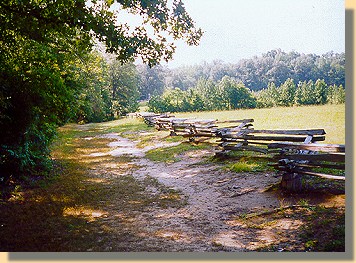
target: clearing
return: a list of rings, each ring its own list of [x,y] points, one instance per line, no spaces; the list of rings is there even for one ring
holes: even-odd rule
[[[253,157],[245,153],[237,153],[224,160],[214,159],[214,148],[207,144],[192,145],[179,137],[169,137],[167,132],[154,130],[145,126],[140,120],[120,120],[101,124],[67,125],[60,129],[60,137],[53,148],[53,157],[56,161],[56,178],[38,187],[16,188],[10,199],[0,202],[1,251],[193,251],[345,251],[345,202],[344,185],[317,179],[313,183],[313,188],[299,194],[285,193],[278,188],[279,178],[274,170],[267,167],[268,160],[260,156]],[[233,170],[231,164],[244,163],[243,170]]]

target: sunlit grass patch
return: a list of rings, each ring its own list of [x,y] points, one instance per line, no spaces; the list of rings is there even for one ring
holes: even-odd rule
[[[77,206],[75,207],[65,207],[63,210],[63,216],[67,216],[84,217],[90,222],[95,220],[95,219],[103,216],[107,216],[107,212],[99,210],[96,210],[92,208],[88,207]]]
[[[208,162],[214,162],[212,163],[222,164],[224,168],[236,172],[259,172],[274,171],[273,167],[270,165],[273,161],[272,155],[268,154],[259,153],[248,151],[232,151],[224,155],[220,155],[212,156],[208,158]]]
[[[161,148],[153,149],[146,152],[146,157],[152,161],[169,163],[176,162],[180,160],[179,155],[185,152],[195,150],[201,150],[206,149],[210,147],[210,145],[206,144],[200,144],[196,145],[188,143],[182,143],[176,146]]]
[[[177,142],[186,141],[186,139],[181,136],[165,136],[163,139],[164,141],[169,142]]]
[[[130,134],[135,134],[141,131],[155,131],[154,127],[150,127],[145,124],[142,119],[136,118],[130,119],[124,118],[126,119],[122,119],[102,124],[100,125],[105,128],[105,132],[109,133],[113,132],[120,133],[121,136],[130,136]]]
[[[325,129],[326,133],[326,138],[325,143],[345,144],[345,104],[338,105],[323,105],[311,106],[289,107],[282,107],[258,109],[245,109],[229,111],[198,112],[190,113],[176,113],[175,116],[181,118],[191,118],[193,117],[205,119],[209,119],[213,118],[222,121],[236,119],[254,119],[254,125],[255,129],[317,129]]]
[[[224,166],[228,169],[235,172],[250,172],[258,170],[259,166],[257,163],[249,163],[245,161],[241,161],[243,162],[238,162]]]
[[[136,143],[136,147],[141,148],[145,148],[145,147],[154,145],[156,142],[161,140],[163,136],[158,133],[154,132],[152,133],[141,133],[134,137],[134,139],[139,140],[137,144]]]

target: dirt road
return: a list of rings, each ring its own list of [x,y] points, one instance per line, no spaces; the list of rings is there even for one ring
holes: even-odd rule
[[[277,189],[280,178],[276,178],[274,172],[248,172],[236,173],[223,168],[222,164],[207,161],[206,156],[213,156],[213,149],[194,150],[182,152],[176,162],[157,162],[149,160],[145,155],[148,150],[175,146],[181,142],[154,141],[147,147],[138,147],[140,135],[133,139],[124,138],[119,132],[107,133],[105,129],[98,129],[94,126],[83,126],[73,125],[66,128],[68,132],[78,131],[78,135],[73,139],[64,142],[60,149],[53,154],[63,166],[61,179],[46,188],[20,192],[1,205],[4,212],[0,218],[1,228],[4,234],[0,240],[0,246],[3,251],[196,251],[311,251],[322,241],[329,238],[323,231],[316,236],[310,232],[310,223],[315,225],[316,221],[334,214],[334,221],[328,221],[328,227],[339,224],[343,219],[345,195],[336,195],[286,194]],[[18,239],[14,238],[15,229],[23,229],[17,233]],[[326,209],[318,211],[316,207]],[[11,220],[16,217],[17,221]]]

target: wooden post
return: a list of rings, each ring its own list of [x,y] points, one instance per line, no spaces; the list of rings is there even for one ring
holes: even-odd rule
[[[294,192],[300,192],[302,189],[302,177],[300,174],[296,173],[288,173],[288,172],[283,174],[281,182],[281,187],[286,190]]]

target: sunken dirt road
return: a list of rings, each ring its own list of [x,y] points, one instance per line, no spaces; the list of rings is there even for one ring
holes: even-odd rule
[[[186,147],[184,139],[169,140],[166,132],[157,132],[151,129],[141,130],[138,124],[118,129],[116,121],[108,124],[68,125],[60,129],[61,137],[54,146],[53,157],[56,162],[55,179],[38,187],[24,188],[14,192],[10,199],[0,202],[2,213],[0,217],[1,228],[0,247],[2,251],[151,251],[187,252],[222,251],[234,252],[257,251],[308,251],[329,250],[340,251],[342,244],[328,244],[330,238],[343,240],[344,229],[345,194],[309,193],[296,194],[284,193],[277,188],[280,178],[276,177],[274,171],[236,173],[226,168],[226,162],[211,161],[215,150],[211,147]],[[162,157],[170,157],[159,161],[149,156],[153,152]],[[182,147],[183,151],[171,151]]]

